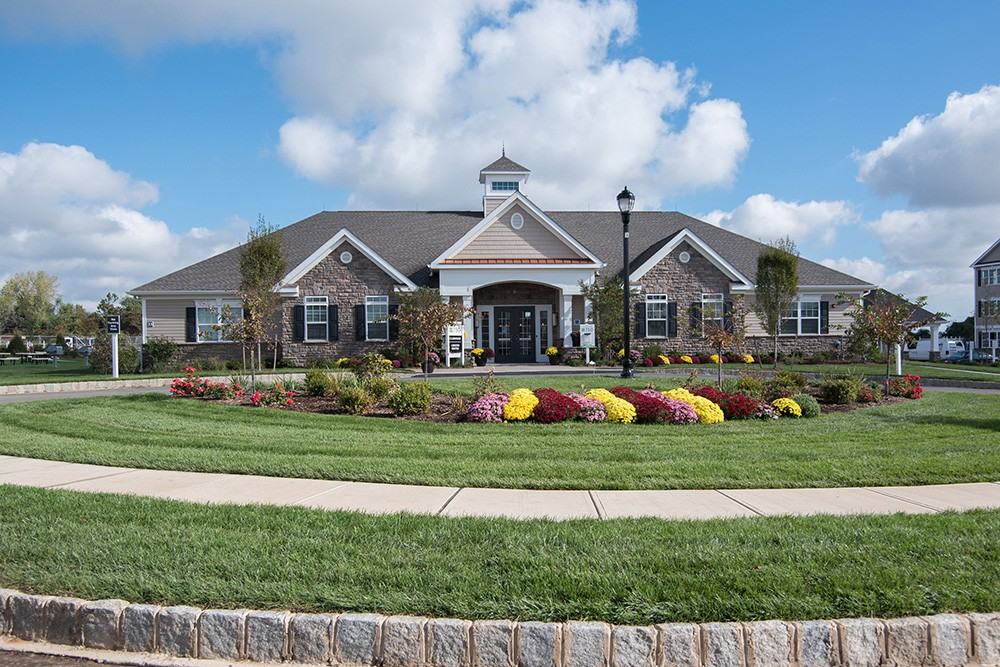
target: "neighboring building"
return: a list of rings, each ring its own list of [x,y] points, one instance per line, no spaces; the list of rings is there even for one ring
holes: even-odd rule
[[[295,364],[392,346],[397,331],[385,318],[396,309],[399,293],[424,285],[439,288],[442,297],[475,309],[475,317],[464,322],[464,347],[483,346],[495,349],[495,362],[543,362],[548,345],[572,347],[590,312],[580,290],[599,276],[622,272],[621,225],[618,212],[544,212],[524,194],[530,171],[503,155],[479,173],[484,190],[482,211],[343,211],[319,213],[278,231],[291,269],[276,288],[284,298],[280,349],[286,362]],[[632,212],[631,226],[631,282],[640,293],[633,313],[637,347],[657,342],[667,351],[698,352],[706,348],[701,332],[706,321],[724,321],[734,294],[752,299],[757,258],[763,246],[758,242],[677,212]],[[238,309],[238,247],[140,286],[130,293],[142,298],[144,336],[164,336],[181,344],[183,358],[240,356],[237,347],[218,340],[217,313],[226,303]],[[834,351],[850,321],[850,305],[874,286],[806,259],[799,259],[800,298],[788,314],[780,344],[784,351]],[[747,323],[752,336],[765,334],[752,315]]]
[[[999,239],[971,265],[975,275],[975,305],[974,316],[975,348],[981,351],[988,351],[995,359],[1000,343],[1000,239]]]

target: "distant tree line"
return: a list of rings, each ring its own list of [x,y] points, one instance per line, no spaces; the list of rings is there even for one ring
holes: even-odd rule
[[[41,271],[13,274],[0,286],[0,334],[39,335],[64,335],[91,336],[103,329],[105,319],[110,315],[120,315],[123,334],[141,335],[141,301],[135,297],[120,297],[114,293],[107,293],[94,311],[90,311],[80,304],[64,301],[58,292],[58,282],[56,277]]]

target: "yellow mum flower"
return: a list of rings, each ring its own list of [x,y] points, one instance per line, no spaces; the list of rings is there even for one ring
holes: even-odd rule
[[[698,416],[700,423],[711,424],[720,423],[724,421],[724,413],[719,405],[706,398],[692,394],[691,392],[684,388],[678,388],[662,392],[665,397],[686,403],[692,407]]]
[[[665,355],[660,354],[662,355],[659,355],[659,359],[663,365],[668,365],[671,363],[670,362],[669,358]]]
[[[607,415],[606,420],[610,422],[631,423],[635,421],[636,415],[635,407],[627,401],[616,396],[607,390],[600,388],[589,390],[586,394],[587,397],[600,401],[605,407]]]
[[[691,356],[687,355],[682,355],[680,358],[681,362],[687,364],[693,364],[693,360]]]
[[[709,358],[712,364],[717,364],[720,362],[720,358],[718,354],[711,354]]]
[[[505,421],[523,421],[528,419],[532,414],[534,408],[539,402],[538,398],[528,388],[519,388],[512,391],[508,401],[503,408],[503,417]]]
[[[783,417],[802,417],[802,412],[801,408],[797,402],[790,398],[778,398],[771,403],[771,406]]]
[[[750,354],[744,354],[743,357],[743,362],[746,363],[751,364],[755,362],[754,357]]]

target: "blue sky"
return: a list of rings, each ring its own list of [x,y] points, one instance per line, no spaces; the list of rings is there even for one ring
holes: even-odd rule
[[[447,3],[414,17],[368,16],[326,3],[306,4],[296,17],[272,15],[266,3],[210,3],[215,11],[199,12],[183,1],[115,9],[85,0],[0,10],[0,71],[9,103],[0,106],[0,155],[20,177],[0,182],[0,240],[8,239],[0,275],[39,266],[58,274],[67,297],[91,303],[109,288],[119,292],[237,241],[259,213],[281,226],[323,209],[475,207],[479,193],[474,166],[488,163],[505,140],[510,155],[535,169],[527,194],[548,208],[607,208],[626,179],[645,207],[682,210],[755,237],[791,233],[805,254],[912,295],[929,294],[934,307],[959,315],[971,309],[971,260],[1000,233],[990,183],[1000,192],[987,152],[976,148],[1000,140],[1000,74],[1000,3],[972,2],[956,6],[933,2],[755,3],[713,2],[519,2]],[[924,197],[928,182],[968,173],[986,174],[979,189],[958,181],[943,194]],[[872,153],[917,116],[929,116],[923,130],[878,154]],[[714,108],[701,135],[684,131],[699,103]],[[952,92],[958,92],[977,113],[944,112]],[[871,170],[862,178],[859,159],[869,153]],[[70,145],[88,153],[67,158]],[[54,146],[25,153],[31,143]],[[103,178],[108,187],[80,186]],[[600,162],[585,174],[577,165]],[[389,36],[380,43],[372,24]]]

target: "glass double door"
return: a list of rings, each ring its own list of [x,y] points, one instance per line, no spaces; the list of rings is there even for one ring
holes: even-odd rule
[[[496,306],[494,310],[494,324],[493,339],[495,343],[495,363],[535,363],[537,354],[536,327],[536,310],[534,306]]]

